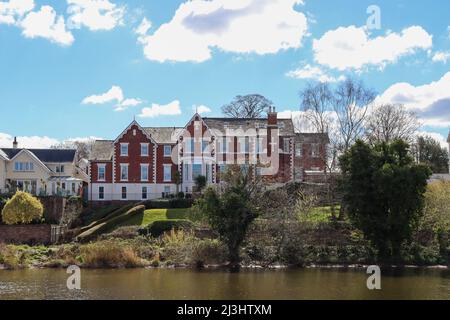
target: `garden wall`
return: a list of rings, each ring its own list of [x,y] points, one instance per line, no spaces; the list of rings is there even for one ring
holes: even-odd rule
[[[58,242],[62,234],[63,229],[59,226],[52,225],[46,224],[41,224],[39,225],[15,225],[11,226],[7,225],[0,225],[0,242],[8,243],[25,244],[50,244]]]
[[[42,203],[44,207],[44,218],[47,223],[62,225],[71,225],[75,220],[79,218],[83,210],[83,207],[81,199],[72,200],[61,197],[39,197],[39,199]]]

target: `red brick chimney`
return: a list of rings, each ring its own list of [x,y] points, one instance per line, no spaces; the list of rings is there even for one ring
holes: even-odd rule
[[[277,113],[275,107],[271,107],[269,108],[268,119],[268,125],[271,126],[277,126],[278,124],[277,117]]]

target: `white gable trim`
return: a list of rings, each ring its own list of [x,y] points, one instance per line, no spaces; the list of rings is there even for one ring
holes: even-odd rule
[[[23,153],[25,153],[30,156],[33,160],[35,160],[37,164],[38,164],[46,171],[50,173],[52,172],[35,154],[30,151],[26,149],[23,149],[15,155],[10,161],[13,162],[17,157]]]
[[[186,131],[188,126],[192,123],[193,123],[194,119],[198,116],[200,120],[205,126],[211,135],[212,137],[213,135],[216,139],[216,136],[213,131],[214,130],[211,130],[203,119],[200,114],[196,113],[195,113],[193,117],[191,118],[177,137],[177,141],[179,141],[179,138],[184,135],[185,131]]]
[[[114,140],[114,144],[118,143],[119,140],[130,130],[133,125],[136,125],[139,129],[153,144],[157,144],[156,142],[151,135],[147,134],[147,133],[143,128],[143,127],[139,125],[139,123],[135,120],[134,119],[123,132]]]

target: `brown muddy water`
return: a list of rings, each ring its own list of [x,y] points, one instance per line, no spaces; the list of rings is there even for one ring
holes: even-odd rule
[[[231,273],[221,270],[200,271],[181,269],[141,269],[119,270],[81,270],[81,290],[68,290],[66,283],[69,276],[65,270],[41,269],[12,271],[0,270],[0,300],[9,299],[95,299],[158,300],[167,299],[188,300],[235,299],[262,300],[266,299],[285,300],[294,300],[311,299],[316,300],[347,299],[431,299],[450,300],[450,269],[407,269],[383,271],[381,281],[382,289],[378,291],[371,291],[367,289],[366,283],[368,276],[363,269],[330,269],[310,268],[312,269],[278,270],[245,270],[238,273]]]

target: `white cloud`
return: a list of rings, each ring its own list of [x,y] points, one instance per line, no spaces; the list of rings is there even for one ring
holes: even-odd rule
[[[19,148],[48,148],[59,143],[60,142],[56,139],[45,136],[41,137],[37,136],[22,136],[17,138],[19,144]],[[0,147],[5,148],[12,148],[14,137],[8,134],[4,133],[0,133]]]
[[[82,104],[104,104],[112,102],[116,102],[115,111],[122,111],[127,109],[127,108],[139,105],[143,103],[142,99],[129,98],[125,99],[124,97],[123,90],[118,86],[112,86],[110,90],[105,93],[97,95],[92,95],[87,97],[83,99]]]
[[[84,104],[102,104],[114,101],[120,102],[124,100],[123,92],[121,88],[117,86],[113,86],[110,90],[103,94],[97,95],[93,95],[85,98],[82,102]]]
[[[304,2],[299,0],[198,0],[196,1],[187,1],[180,5],[171,21],[162,25],[152,34],[143,38],[144,54],[148,59],[163,62],[168,61],[189,62],[202,62],[210,59],[214,48],[227,52],[240,53],[272,54],[286,49],[302,47],[302,38],[307,34],[307,19],[304,14],[295,10],[295,6]]]
[[[368,30],[364,27],[348,26],[350,27],[340,27],[334,30],[326,32],[320,39],[313,41],[314,58],[316,62],[334,69],[342,70],[352,69],[359,70],[365,67],[374,66],[379,68],[383,68],[390,63],[394,63],[402,56],[413,54],[419,49],[430,49],[432,46],[432,36],[419,26],[412,26],[401,31],[401,33],[391,33],[371,39],[370,40]]]
[[[39,11],[28,13],[24,19],[20,21],[20,27],[23,29],[22,34],[28,38],[32,38],[41,37],[64,46],[72,45],[74,39],[73,35],[68,31],[66,29],[65,21],[63,16],[57,16],[55,10],[50,6],[42,6]]]
[[[339,76],[341,77],[336,78],[325,73],[321,68],[307,64],[306,66],[290,71],[285,75],[292,78],[301,79],[309,79],[316,80],[320,82],[335,82],[344,80],[346,78],[343,76]]]
[[[152,23],[147,18],[143,18],[143,19],[139,26],[135,29],[135,33],[140,36],[145,36],[151,28],[152,27]]]
[[[84,26],[92,31],[105,30],[112,30],[117,26],[123,24],[123,19],[125,11],[124,7],[116,5],[108,0],[67,0],[68,6],[69,4],[67,11],[69,15],[68,22],[70,28],[80,28]]]
[[[450,60],[450,51],[445,52],[441,51],[438,51],[433,55],[432,60],[434,62],[438,62],[447,63],[447,60]]]
[[[33,0],[12,0],[5,2],[0,2],[0,24],[15,24],[17,19],[22,18],[25,14],[33,9],[35,5]]]
[[[40,149],[50,148],[54,146],[59,145],[62,143],[81,142],[86,142],[94,140],[99,140],[103,139],[95,136],[83,137],[69,138],[65,140],[60,140],[46,136],[18,136],[17,139],[19,148]],[[12,135],[5,133],[0,133],[0,148],[12,148],[14,139]]]
[[[181,115],[182,111],[181,113],[180,102],[177,100],[174,101],[166,105],[161,105],[153,103],[151,107],[143,108],[139,117],[144,118],[152,118],[160,116],[170,116]]]
[[[437,127],[445,127],[450,126],[450,72],[448,72],[440,79],[425,85],[414,86],[409,83],[397,83],[388,88],[380,97],[378,97],[376,102],[381,103],[395,103],[404,104],[407,109],[417,112],[419,116],[423,121],[425,125]]]
[[[194,112],[196,112],[200,114],[209,113],[213,111],[208,107],[204,105],[198,105],[200,106],[194,105],[192,108]]]

